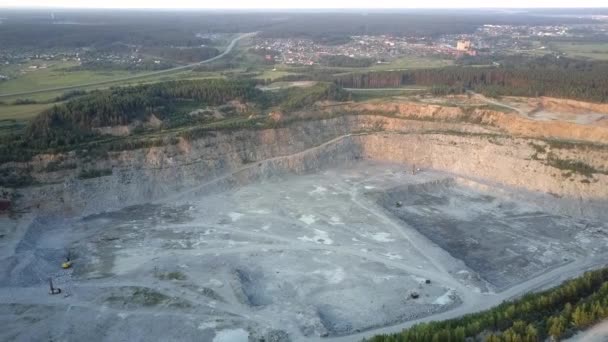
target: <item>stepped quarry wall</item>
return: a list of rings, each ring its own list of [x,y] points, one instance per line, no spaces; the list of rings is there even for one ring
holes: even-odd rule
[[[454,116],[465,115],[451,108],[435,110],[426,105],[428,112],[422,113],[411,108],[398,109],[397,117],[377,115],[350,115],[321,120],[295,122],[273,129],[214,132],[194,141],[180,140],[179,144],[108,153],[106,157],[86,162],[74,154],[37,156],[32,162],[11,165],[30,168],[39,185],[21,189],[18,207],[23,210],[37,209],[45,212],[72,215],[83,215],[166,198],[175,194],[190,192],[202,195],[285,173],[306,173],[360,159],[392,161],[445,172],[458,179],[493,188],[510,189],[523,196],[537,197],[542,205],[568,214],[603,217],[608,196],[608,176],[604,174],[583,175],[559,169],[546,163],[548,157],[582,161],[599,170],[608,170],[608,149],[574,145],[561,148],[552,146],[545,141],[518,135],[513,132],[528,132],[533,136],[543,138],[546,132],[560,131],[562,126],[543,123],[520,125],[518,117],[507,126],[501,123],[503,113],[468,113],[482,117],[477,124],[455,121]],[[88,179],[78,179],[78,172],[83,169],[112,169],[111,175]],[[45,172],[46,165],[59,159],[79,165],[76,169]],[[582,129],[589,138],[602,140],[607,130]],[[383,109],[366,108],[365,113],[373,109],[383,114]],[[433,116],[434,121],[416,115]],[[403,117],[409,109],[413,114]],[[542,146],[543,152],[538,153],[538,146]]]

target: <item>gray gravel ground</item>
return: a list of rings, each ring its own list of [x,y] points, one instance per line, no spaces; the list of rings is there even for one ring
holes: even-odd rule
[[[275,341],[332,339],[353,340],[378,332],[398,329],[417,320],[438,318],[473,311],[557,280],[548,270],[562,268],[565,274],[582,271],[594,257],[606,254],[606,226],[580,219],[550,215],[531,204],[513,202],[474,191],[451,181],[449,175],[428,171],[412,176],[403,165],[362,162],[303,176],[283,176],[205,196],[186,194],[171,199],[73,219],[24,216],[17,221],[2,218],[0,253],[0,340],[23,341],[57,340],[78,341],[112,341],[189,340],[221,342],[255,340]],[[50,297],[45,280],[51,276],[64,293]],[[74,259],[74,267],[66,271],[59,267],[68,250]]]

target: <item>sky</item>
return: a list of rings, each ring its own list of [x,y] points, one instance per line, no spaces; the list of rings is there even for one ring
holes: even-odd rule
[[[608,7],[608,0],[468,0],[464,1],[446,0],[312,0],[287,0],[179,0],[85,0],[0,0],[0,7],[23,7],[52,8],[62,7],[75,8],[195,8],[218,9],[272,9],[295,8],[437,8],[538,8],[549,7],[553,8],[564,7]]]

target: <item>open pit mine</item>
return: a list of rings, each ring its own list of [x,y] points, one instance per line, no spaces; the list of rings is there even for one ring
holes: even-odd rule
[[[0,215],[0,340],[145,341],[193,340],[210,341],[356,341],[380,333],[395,332],[419,322],[451,318],[485,309],[526,293],[554,286],[587,270],[605,266],[608,251],[608,126],[550,118],[534,118],[514,113],[395,101],[379,103],[344,103],[318,108],[293,120],[279,121],[275,128],[212,131],[196,139],[184,139],[161,146],[113,152],[96,159],[74,153],[38,155],[30,162],[3,164],[1,168],[30,169],[37,184],[11,191],[11,212]],[[81,179],[76,176],[81,169],[111,170],[95,178]],[[70,164],[76,167],[49,171],[48,163]],[[49,294],[49,280],[61,293]]]

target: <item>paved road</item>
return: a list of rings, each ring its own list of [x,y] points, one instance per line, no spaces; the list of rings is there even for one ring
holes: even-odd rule
[[[0,94],[0,98],[4,97],[28,95],[47,92],[50,91],[57,91],[74,89],[112,83],[125,81],[159,75],[163,74],[167,74],[187,69],[204,64],[206,64],[219,59],[231,52],[231,51],[239,40],[255,35],[257,32],[243,34],[232,40],[225,50],[221,54],[206,60],[186,65],[163,70],[130,76],[109,80],[66,86],[40,89],[32,91],[12,93]]]

